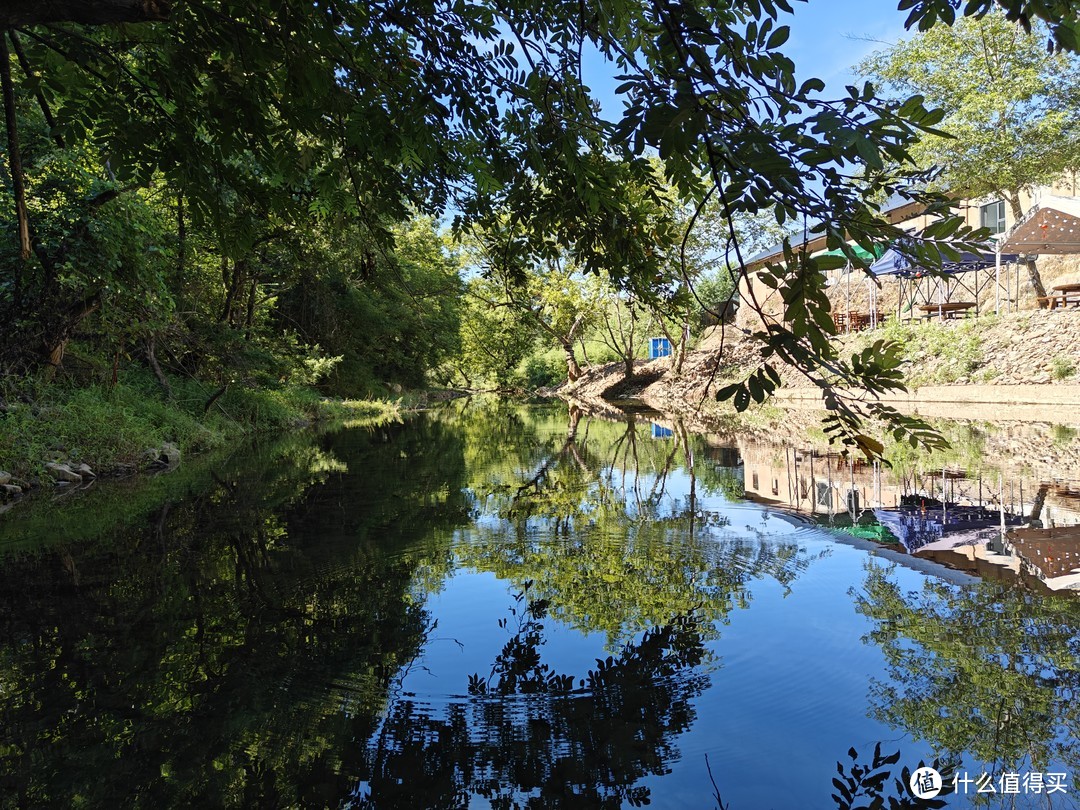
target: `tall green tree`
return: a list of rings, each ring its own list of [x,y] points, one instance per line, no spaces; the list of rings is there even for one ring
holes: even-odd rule
[[[575,342],[590,322],[595,303],[590,297],[581,272],[572,259],[549,244],[538,247],[533,235],[517,221],[499,221],[476,230],[473,235],[479,269],[491,284],[474,286],[470,291],[491,309],[509,307],[534,326],[534,331],[561,350],[565,359],[568,379],[574,382],[582,372],[575,352]]]
[[[929,133],[912,147],[911,154],[921,165],[940,167],[939,184],[947,191],[970,197],[995,196],[1007,202],[1017,222],[1025,215],[1021,194],[1052,183],[1080,167],[1080,61],[1075,54],[1047,52],[1044,42],[1049,32],[1040,24],[1029,32],[1007,19],[1004,11],[995,11],[977,19],[962,19],[951,25],[940,24],[868,57],[858,67],[863,75],[887,86],[900,97],[919,95],[948,113],[939,126],[949,137]],[[1028,261],[1029,277],[1038,297],[1046,295],[1035,261]]]
[[[42,274],[26,200],[41,192],[23,182],[14,99],[16,79],[65,143],[92,141],[121,188],[163,177],[184,194],[192,220],[215,225],[230,253],[243,254],[255,237],[245,228],[225,229],[220,211],[236,196],[291,221],[313,213],[330,228],[350,217],[381,233],[413,210],[435,213],[453,203],[463,217],[479,218],[497,209],[524,212],[584,269],[647,284],[658,264],[649,244],[634,235],[626,183],[656,184],[646,154],[659,155],[668,180],[685,200],[716,201],[730,224],[740,215],[772,211],[778,223],[817,222],[831,249],[895,240],[902,233],[882,216],[874,200],[898,192],[945,216],[910,247],[916,260],[931,263],[978,239],[950,213],[947,199],[920,189],[927,174],[910,160],[910,147],[944,116],[915,97],[901,104],[877,98],[869,84],[830,98],[819,79],[797,82],[794,65],[782,50],[789,33],[779,14],[793,10],[788,0],[626,4],[513,2],[328,3],[299,0],[181,0],[134,4],[124,1],[34,3],[6,3],[0,25],[23,46],[26,61],[1,53],[15,239],[23,278]],[[830,262],[793,250],[763,274],[787,304],[777,319],[750,302],[760,315],[764,362],[748,379],[718,392],[742,408],[776,387],[775,358],[793,364],[822,389],[833,432],[848,444],[873,453],[859,426],[865,417],[885,417],[899,434],[925,439],[922,425],[876,401],[860,402],[856,394],[902,388],[895,352],[884,346],[864,363],[843,358],[829,340],[832,329],[821,273]],[[1004,4],[1013,20],[1045,19],[1057,47],[1076,48],[1077,3],[1065,0],[1009,0]],[[618,121],[606,121],[582,79],[583,53],[599,52],[622,78],[623,113]],[[908,26],[955,21],[957,0],[929,0],[909,5]],[[745,274],[744,252],[736,238],[729,253],[736,273]],[[992,0],[973,0],[962,12],[985,16]]]

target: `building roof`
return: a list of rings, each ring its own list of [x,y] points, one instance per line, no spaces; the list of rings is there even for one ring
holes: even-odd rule
[[[893,194],[881,208],[881,213],[892,224],[905,220],[922,212],[923,204],[909,199],[899,194]],[[801,234],[795,234],[788,237],[792,246],[797,249],[806,246],[807,251],[814,252],[826,249],[826,235],[811,233],[811,226],[803,229]],[[783,257],[783,243],[781,242],[747,259],[744,263],[748,270],[753,270],[766,263]]]
[[[1047,195],[1009,232],[1001,248],[1003,252],[1034,254],[1071,254],[1080,253],[1080,199]]]

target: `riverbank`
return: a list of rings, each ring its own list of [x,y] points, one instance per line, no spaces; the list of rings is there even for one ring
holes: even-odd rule
[[[230,385],[218,390],[193,380],[172,380],[172,398],[165,398],[151,375],[136,370],[120,376],[115,384],[75,385],[62,381],[22,387],[0,402],[0,503],[41,485],[76,485],[86,479],[130,474],[152,467],[176,462],[178,458],[218,449],[244,436],[284,431],[312,423],[396,415],[400,406],[396,402],[331,400],[306,385],[266,389]]]
[[[1022,312],[964,320],[924,323],[892,323],[874,330],[836,337],[844,354],[857,352],[879,339],[894,340],[902,345],[909,393],[896,395],[890,401],[910,411],[936,410],[943,416],[1004,404],[1010,406],[1016,419],[1029,412],[1029,418],[1074,422],[1080,419],[1080,310]],[[625,380],[621,363],[587,369],[579,380],[556,389],[559,396],[588,400],[634,397],[661,411],[723,417],[731,412],[730,405],[714,402],[714,392],[727,383],[746,378],[761,362],[760,345],[736,327],[728,326],[724,332],[717,326],[686,359],[679,375],[672,370],[670,357],[639,364],[632,380]],[[779,367],[783,383],[773,401],[819,406],[820,390],[810,387],[797,368]]]

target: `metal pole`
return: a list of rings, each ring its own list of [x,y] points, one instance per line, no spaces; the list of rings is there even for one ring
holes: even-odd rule
[[[851,329],[850,279],[851,269],[850,260],[845,267],[845,292],[846,296],[845,327],[845,333],[850,333]]]
[[[829,505],[829,509],[830,525],[835,514],[834,501],[834,492],[832,478],[832,465],[830,457],[826,456],[827,471],[828,477]]]
[[[1000,516],[1000,523],[1003,539],[1005,534],[1006,524],[1003,493],[1003,477],[999,474],[999,494]]]
[[[996,315],[1000,314],[1000,310],[1001,286],[1000,282],[1001,268],[1001,240],[996,241],[995,258],[995,298],[996,296],[995,311]]]

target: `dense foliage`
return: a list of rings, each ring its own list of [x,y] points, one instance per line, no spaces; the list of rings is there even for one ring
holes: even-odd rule
[[[0,62],[8,149],[2,207],[15,215],[0,244],[0,361],[6,375],[60,368],[73,339],[87,338],[99,377],[130,355],[153,371],[167,397],[170,374],[260,386],[322,376],[334,391],[355,393],[383,382],[413,384],[455,352],[459,309],[484,307],[456,301],[452,260],[406,220],[448,214],[501,240],[509,279],[559,267],[607,279],[641,308],[663,312],[657,330],[686,323],[694,272],[686,251],[702,211],[713,205],[726,236],[715,251],[732,281],[745,275],[746,248],[738,223],[766,212],[779,226],[810,226],[845,255],[816,258],[794,249],[762,275],[786,303],[779,318],[765,313],[751,295],[744,304],[757,312],[763,364],[747,380],[717,392],[742,408],[776,389],[776,360],[794,364],[822,389],[834,434],[872,455],[878,445],[858,432],[864,416],[884,416],[898,436],[930,440],[923,424],[853,395],[902,387],[892,346],[851,360],[836,353],[822,272],[837,262],[862,263],[848,242],[869,248],[902,236],[880,213],[878,201],[893,193],[921,203],[941,218],[903,248],[926,266],[981,238],[950,213],[946,199],[924,190],[928,173],[911,160],[913,146],[945,117],[922,97],[882,100],[869,84],[829,96],[818,78],[799,83],[784,48],[789,0],[669,3],[427,2],[344,3],[250,0],[9,4],[0,18]],[[1012,0],[1002,4],[1010,21],[1044,20],[1053,47],[1075,49],[1076,3]],[[905,2],[906,24],[921,29],[991,12],[991,0]],[[584,81],[584,63],[596,55],[621,81],[622,116],[608,121]],[[506,320],[496,304],[478,314],[513,332],[515,317],[552,327],[533,305]],[[492,374],[505,377],[519,342],[510,340]],[[492,348],[484,327],[466,332],[465,345]]]

